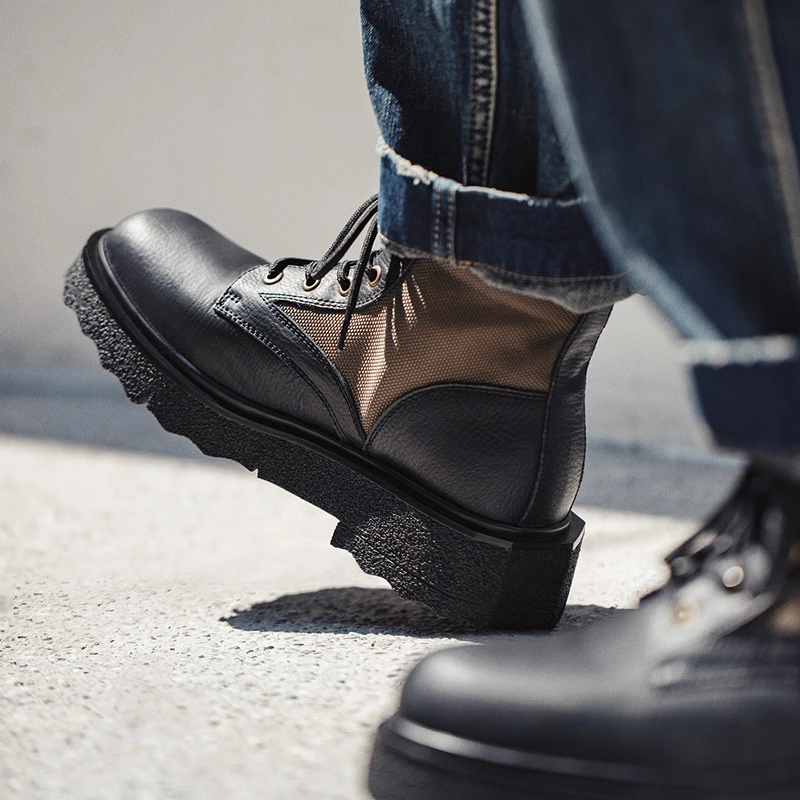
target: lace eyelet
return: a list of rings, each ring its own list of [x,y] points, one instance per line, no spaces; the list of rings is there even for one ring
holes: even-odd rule
[[[724,587],[730,591],[734,591],[742,588],[745,578],[745,573],[743,568],[739,564],[734,564],[725,570],[721,577],[722,582]]]
[[[267,285],[274,284],[278,282],[282,279],[284,274],[282,270],[275,275],[271,277],[269,271],[263,276],[263,283]]]
[[[373,288],[378,285],[381,279],[382,275],[382,265],[376,265],[372,267],[375,273],[374,279],[370,279],[368,274],[367,279],[368,285]]]
[[[338,284],[339,294],[343,297],[348,297],[351,287],[350,281],[348,281],[346,288],[340,283]]]
[[[320,278],[315,278],[309,285],[307,276],[302,285],[302,289],[307,292],[314,290],[320,283]]]

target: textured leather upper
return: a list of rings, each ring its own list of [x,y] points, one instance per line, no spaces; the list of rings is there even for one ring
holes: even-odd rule
[[[600,312],[583,318],[565,343],[555,366],[549,393],[462,382],[428,385],[399,397],[381,415],[366,438],[350,386],[322,348],[287,311],[286,305],[342,314],[347,302],[332,271],[311,291],[304,291],[305,265],[288,265],[279,281],[269,281],[269,261],[237,245],[192,215],[167,209],[140,212],[122,222],[99,240],[102,261],[140,324],[188,368],[256,407],[309,425],[339,441],[359,449],[468,511],[507,524],[529,527],[562,522],[573,503],[582,472],[584,449],[583,396],[586,364],[608,313]],[[375,305],[402,275],[384,259],[376,285],[363,281],[356,306],[356,314]]]
[[[452,497],[465,507],[510,524],[519,522],[527,505],[529,493],[537,475],[546,395],[496,387],[444,384],[415,390],[394,403],[379,419],[371,431],[367,443],[368,452],[419,476],[420,480]]]
[[[101,256],[124,295],[143,321],[168,345],[206,376],[235,393],[269,408],[276,408],[297,419],[306,420],[324,428],[332,426],[329,411],[307,384],[306,379],[283,358],[213,312],[216,302],[242,273],[266,262],[262,258],[240,247],[197,218],[183,212],[167,209],[155,209],[132,215],[109,232],[101,239]]]
[[[800,719],[800,639],[736,635],[720,638],[721,633],[762,609],[747,593],[731,594],[706,575],[681,591],[670,589],[651,598],[637,611],[622,611],[583,630],[482,647],[462,647],[430,655],[414,670],[405,687],[400,715],[431,728],[484,743],[583,761],[668,768],[754,764],[800,758],[797,724]],[[675,612],[690,602],[699,605],[700,613],[687,619]]]
[[[593,312],[582,316],[565,346],[555,367],[545,412],[540,460],[541,468],[536,479],[521,523],[528,526],[547,524],[565,517],[574,502],[582,479],[585,454],[585,392],[587,368],[598,339],[611,313],[611,308]]]
[[[401,715],[411,721],[470,740],[579,762],[615,765],[619,778],[627,767],[705,769],[763,764],[796,764],[800,756],[800,625],[796,614],[800,595],[800,561],[797,557],[800,526],[800,485],[782,475],[754,465],[746,471],[735,492],[698,532],[667,557],[673,577],[663,588],[644,599],[638,612],[618,611],[613,617],[580,630],[479,648],[461,648],[436,654],[424,660],[410,676],[401,701]]]

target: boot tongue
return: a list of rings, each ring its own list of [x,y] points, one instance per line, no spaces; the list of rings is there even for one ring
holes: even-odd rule
[[[753,466],[750,471],[759,471],[754,480],[753,490],[759,495],[756,509],[757,515],[753,525],[752,536],[768,553],[782,573],[787,575],[797,571],[800,564],[800,479],[790,478],[783,472],[777,473]]]
[[[800,454],[790,453],[760,451],[753,454],[752,460],[754,465],[775,476],[781,478],[789,483],[800,485]]]

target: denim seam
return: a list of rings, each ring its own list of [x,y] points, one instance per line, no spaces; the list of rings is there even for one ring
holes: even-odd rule
[[[483,185],[467,185],[452,180],[459,192],[485,194],[493,198],[500,198],[526,204],[532,206],[545,204],[560,208],[567,208],[577,206],[586,207],[587,201],[581,197],[564,199],[529,195],[524,193],[499,189]],[[427,186],[432,184],[437,178],[448,182],[452,179],[444,178],[437,173],[410,161],[391,148],[383,139],[379,138],[376,147],[376,152],[380,158],[388,160],[391,165],[392,172],[399,177],[411,179],[415,184],[421,183]]]
[[[607,275],[563,277],[549,276],[527,276],[482,262],[452,258],[445,258],[437,253],[418,249],[395,241],[381,233],[380,237],[383,242],[404,251],[411,251],[420,256],[427,256],[442,259],[455,267],[473,267],[493,272],[502,275],[516,278],[522,283],[604,281],[624,278],[630,273],[626,272],[616,273]],[[556,242],[559,240],[550,240]]]
[[[450,189],[447,196],[448,202],[447,238],[447,252],[446,254],[448,259],[455,259],[454,235],[455,229],[455,189]]]
[[[439,249],[440,223],[440,218],[441,214],[440,209],[440,193],[435,186],[433,189],[433,196],[435,212],[434,213],[434,222],[433,251],[437,256],[441,256]]]
[[[376,152],[380,159],[386,158],[391,161],[394,172],[399,176],[409,178],[416,182],[420,182],[426,185],[430,185],[434,179],[441,176],[436,173],[410,161],[402,156],[394,150],[379,135],[376,147]]]
[[[473,7],[471,59],[471,89],[467,157],[464,172],[464,183],[484,185],[488,182],[489,159],[493,134],[497,87],[497,11],[496,0],[474,0]]]
[[[768,165],[772,175],[775,198],[778,207],[782,210],[789,240],[789,249],[796,273],[800,278],[800,175],[778,69],[763,0],[743,0],[743,7],[746,37],[748,41],[752,76],[750,88],[751,99],[758,121]]]
[[[627,264],[642,291],[654,297],[664,313],[668,315],[683,335],[714,337],[718,335],[716,327],[688,295],[651,259],[633,247],[628,239],[621,235],[597,200],[598,194],[584,155],[576,122],[571,106],[571,96],[564,79],[559,57],[548,34],[551,29],[549,8],[544,4],[527,2],[524,6],[527,16],[527,29],[537,55],[537,64],[547,92],[555,126],[567,156],[571,172],[581,174],[583,178],[582,194],[588,199],[586,209],[594,230],[605,251],[616,265]]]

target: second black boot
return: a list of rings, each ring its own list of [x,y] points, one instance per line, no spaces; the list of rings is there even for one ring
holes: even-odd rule
[[[398,712],[381,727],[371,765],[370,788],[378,800],[442,800],[455,797],[465,800],[619,800],[796,800],[800,795],[800,484],[754,466],[722,509],[669,559],[673,577],[664,587],[643,600],[641,607],[576,631],[499,644],[444,650],[423,660],[407,681]]]
[[[287,258],[271,261],[247,251],[189,214],[165,209],[142,212],[93,236],[68,274],[65,298],[98,348],[103,365],[119,377],[132,401],[146,404],[167,430],[190,437],[206,454],[231,458],[339,518],[332,544],[350,551],[365,571],[385,577],[400,595],[424,602],[444,614],[482,625],[537,628],[554,626],[563,610],[583,535],[583,522],[570,512],[584,468],[584,374],[608,311],[578,316],[554,304],[487,286],[475,273],[432,258],[402,259],[375,249],[377,198],[359,207],[322,260]],[[358,260],[343,260],[360,235],[365,239]]]

